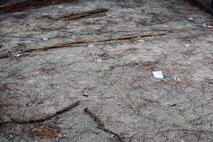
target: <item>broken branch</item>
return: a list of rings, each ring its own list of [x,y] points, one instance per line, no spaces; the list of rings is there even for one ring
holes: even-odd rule
[[[46,121],[52,118],[65,112],[68,111],[73,108],[79,105],[80,103],[80,101],[78,101],[72,104],[67,107],[66,107],[63,109],[56,112],[52,114],[47,115],[39,118],[32,118],[29,120],[23,120],[12,118],[11,121],[12,122],[16,124],[28,124],[42,122]],[[0,124],[6,123],[10,123],[8,122],[0,122]]]
[[[46,46],[38,48],[29,49],[24,51],[25,52],[30,52],[42,50],[46,50],[50,49],[63,47],[72,45],[77,44],[88,43],[88,41],[82,40],[80,40],[78,39],[73,41],[67,42],[56,44],[52,46]]]
[[[98,9],[97,9],[89,11],[79,13],[71,14],[64,16],[60,17],[59,19],[71,20],[75,20],[81,18],[92,16],[96,14],[105,13],[109,10],[104,8],[100,8]]]

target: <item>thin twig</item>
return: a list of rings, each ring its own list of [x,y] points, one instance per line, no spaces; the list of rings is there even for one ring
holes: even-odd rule
[[[119,142],[124,142],[120,136],[112,131],[103,127],[98,126],[97,128],[103,130],[103,131],[112,135],[116,137]]]
[[[104,8],[99,8],[97,9],[88,11],[80,12],[82,13],[77,13],[66,15],[64,15],[60,17],[53,20],[48,26],[52,25],[53,24],[57,21],[61,19],[68,20],[76,20],[78,19],[92,16],[96,14],[97,14],[105,13],[109,10]]]
[[[112,85],[114,89],[118,92],[118,94],[126,100],[126,101],[133,109],[134,110],[137,112],[138,112],[138,110],[130,101],[124,94],[122,91],[121,93],[121,91],[112,81],[106,74],[105,76]]]
[[[124,98],[124,99],[133,109],[134,110],[137,112],[138,112],[138,110],[130,101],[126,96],[113,82],[107,75],[104,75],[110,83],[110,85],[111,83],[113,87],[122,98]],[[101,67],[98,63],[98,65],[101,71],[103,69]]]

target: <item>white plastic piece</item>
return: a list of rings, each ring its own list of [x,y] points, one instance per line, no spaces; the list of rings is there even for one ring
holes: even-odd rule
[[[154,71],[152,72],[155,78],[160,79],[164,79],[164,77],[162,71]]]
[[[203,27],[207,27],[207,25],[208,24],[204,23],[200,26]]]
[[[42,39],[43,41],[47,41],[49,39],[47,37],[43,37]]]
[[[15,57],[19,57],[23,54],[19,53],[15,55],[17,56]]]

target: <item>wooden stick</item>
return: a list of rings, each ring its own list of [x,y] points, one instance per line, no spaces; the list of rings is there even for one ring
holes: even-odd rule
[[[70,42],[65,42],[57,44],[50,46],[46,46],[38,48],[28,49],[23,52],[30,52],[42,50],[46,50],[55,48],[59,48],[72,45],[77,44],[87,43],[89,42],[85,40],[81,40],[77,39],[78,40],[68,41]]]
[[[120,136],[114,132],[110,130],[103,127],[98,126],[97,128],[103,130],[105,132],[115,136],[119,142],[124,142]]]
[[[55,48],[59,48],[67,46],[70,46],[75,44],[90,43],[95,41],[92,41],[86,40],[82,40],[76,39],[78,40],[68,41],[70,42],[65,42],[57,44],[50,46],[46,46],[38,48],[29,49],[24,51],[25,52],[29,52],[42,50],[46,50]],[[103,39],[99,40],[98,40],[94,42],[104,42],[109,41],[120,40],[124,40],[136,38],[141,37],[159,36],[168,34],[168,32],[163,32],[165,33],[158,33],[146,34],[130,35],[119,36],[108,38]]]
[[[104,127],[104,124],[98,116],[88,108],[85,108],[84,111],[90,115],[98,125],[98,126],[103,127]]]
[[[124,142],[120,136],[112,131],[108,129],[104,128],[104,124],[98,116],[88,108],[85,108],[84,111],[90,115],[98,125],[97,128],[103,130],[105,132],[110,134],[111,135],[115,136],[119,142]]]
[[[172,30],[169,30],[164,32],[150,33],[147,34],[145,33],[130,35],[122,35],[113,37],[109,37],[99,40],[89,40],[79,39],[75,39],[71,41],[60,43],[53,45],[49,46],[45,46],[37,48],[27,49],[22,52],[28,52],[39,51],[51,49],[65,47],[65,46],[69,46],[77,44],[88,43],[99,42],[103,42],[119,40],[125,40],[137,38],[142,37],[146,37],[161,36],[166,35],[170,33],[184,32],[187,31],[192,30],[196,30],[194,29],[176,29]],[[7,54],[9,53],[2,53],[4,54],[0,55],[0,59],[2,58],[6,58],[11,57]]]
[[[91,16],[96,14],[105,13],[110,9],[100,8],[98,9],[97,9],[89,11],[79,13],[71,14],[64,16],[63,16],[58,19],[72,20],[76,20],[77,19],[86,17]]]
[[[102,41],[100,42],[107,41],[120,40],[124,40],[136,38],[144,37],[159,36],[165,35],[169,33],[168,32],[164,32],[162,33],[157,33],[143,34],[130,35],[118,36],[107,39],[100,40],[99,42]]]
[[[86,11],[84,12],[71,14],[62,16],[53,20],[48,26],[52,25],[53,24],[57,21],[61,19],[68,20],[76,20],[82,18],[88,17],[99,14],[105,13],[110,9],[100,8],[98,9],[93,10],[89,11]]]

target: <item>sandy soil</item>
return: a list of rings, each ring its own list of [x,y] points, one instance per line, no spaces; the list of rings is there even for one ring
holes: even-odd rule
[[[106,128],[116,133],[126,142],[213,142],[213,48],[213,34],[212,30],[213,18],[195,6],[183,1],[157,0],[117,1],[84,0],[74,3],[66,3],[58,5],[51,5],[46,7],[10,14],[0,15],[0,33],[14,35],[28,35],[36,37],[48,37],[48,41],[7,37],[0,37],[0,53],[10,52],[12,57],[0,59],[0,123],[0,142],[42,142],[46,141],[61,142],[99,142],[118,141],[115,136],[98,129],[96,123],[89,115],[84,112],[84,108],[88,107],[100,117]],[[52,45],[73,40],[74,39],[87,39],[91,43],[73,45],[61,48],[25,53],[21,53],[22,50]],[[110,9],[104,14],[87,17],[69,21],[58,18],[67,14],[76,13],[95,9],[104,8]],[[149,37],[140,37],[128,40],[117,40],[105,42],[96,42],[102,39],[122,35],[132,35],[162,32],[176,29],[183,29],[179,31],[174,31],[161,36]],[[16,120],[27,121],[39,119],[55,113],[60,110],[79,100],[81,101],[80,105],[49,120],[30,124],[17,124]],[[33,128],[50,128],[57,129],[57,136],[49,139],[31,133]],[[165,79],[157,79],[153,77],[152,71],[162,71]],[[128,100],[136,110],[133,109],[122,95],[126,96]]]

